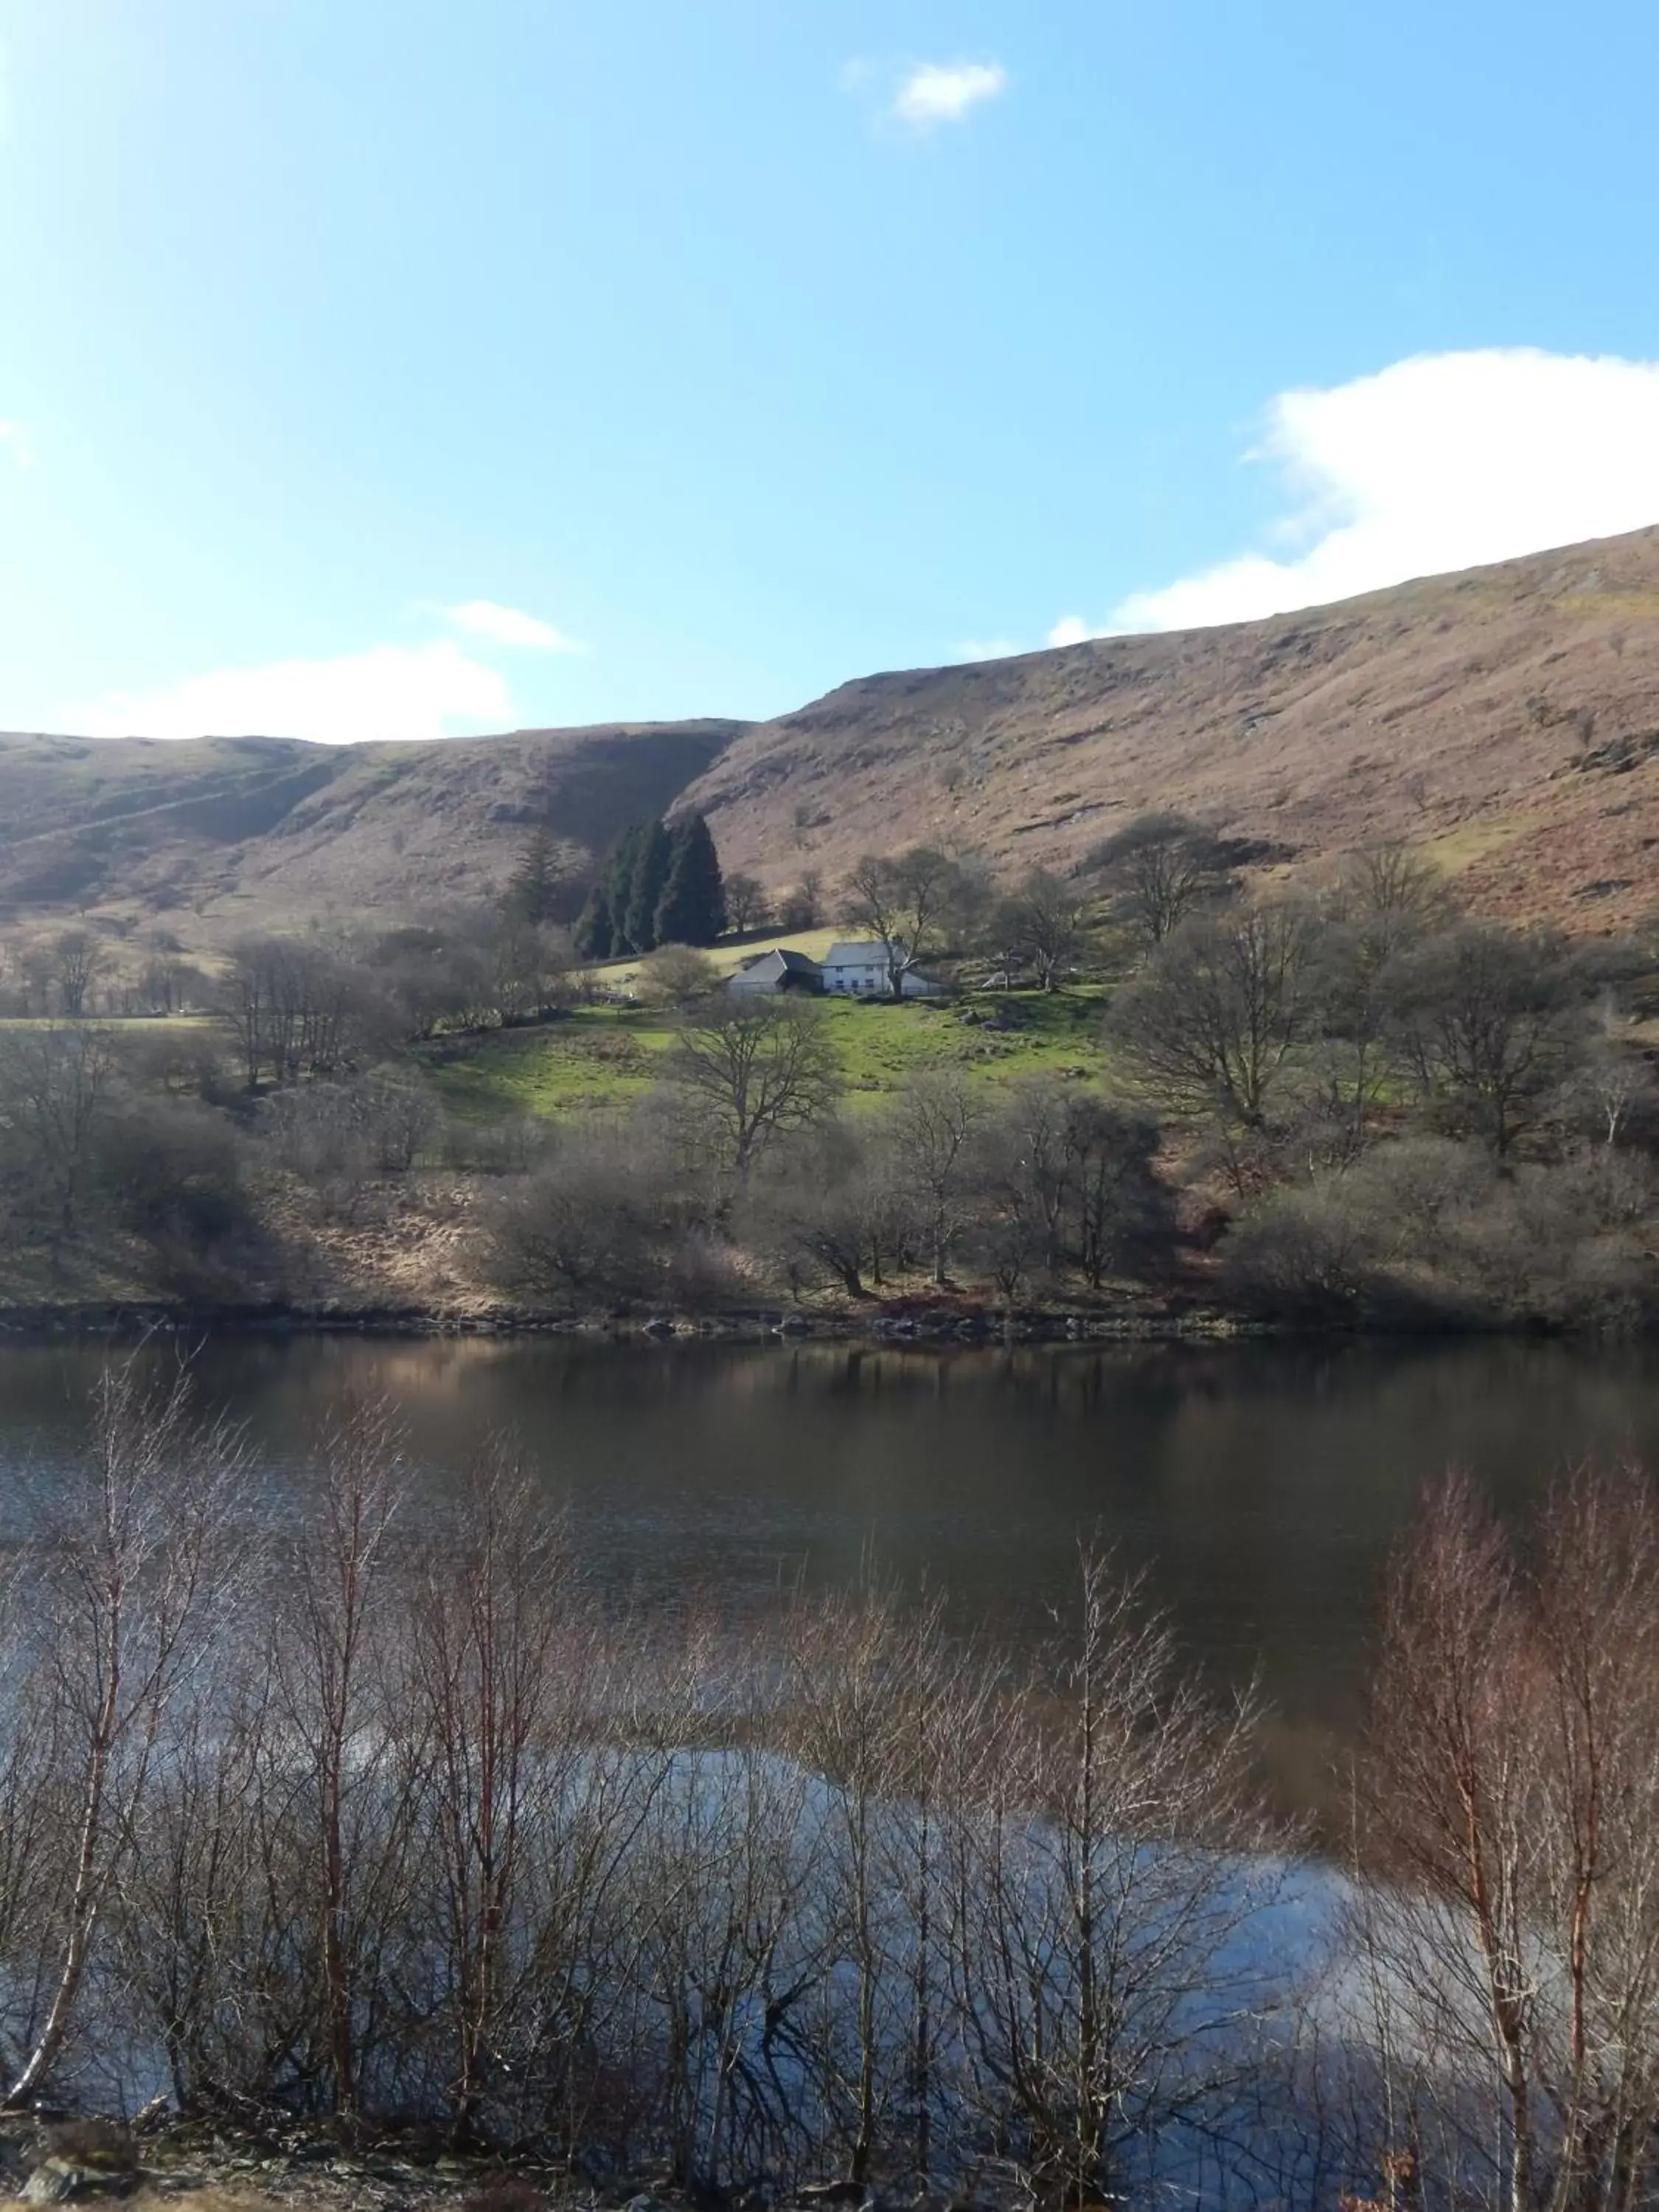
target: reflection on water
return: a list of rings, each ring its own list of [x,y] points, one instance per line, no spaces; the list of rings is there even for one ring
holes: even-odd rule
[[[506,1431],[569,1513],[575,1540],[599,1575],[661,1603],[702,1594],[728,1608],[755,1609],[791,1579],[847,1581],[869,1551],[903,1581],[945,1586],[962,1615],[1020,1637],[1036,1632],[1063,1594],[1078,1536],[1097,1531],[1149,1575],[1190,1651],[1225,1680],[1257,1674],[1280,1715],[1287,1769],[1350,1724],[1379,1577],[1391,1544],[1426,1480],[1456,1462],[1519,1504],[1571,1460],[1632,1452],[1659,1467],[1659,1369],[1644,1350],[1587,1351],[1554,1344],[1048,1347],[1000,1351],[546,1341],[235,1338],[210,1342],[198,1356],[204,1398],[239,1419],[280,1479],[296,1479],[310,1435],[364,1395],[393,1400],[429,1482],[458,1481],[492,1431]],[[40,1346],[0,1352],[0,1472],[51,1471],[79,1445],[98,1349]]]

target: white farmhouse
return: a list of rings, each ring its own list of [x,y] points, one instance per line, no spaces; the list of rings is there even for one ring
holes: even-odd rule
[[[832,945],[821,963],[823,991],[829,994],[865,998],[890,996],[891,989],[886,950],[880,940],[842,942]],[[937,995],[942,987],[916,969],[906,969],[902,979],[902,994],[908,998]]]

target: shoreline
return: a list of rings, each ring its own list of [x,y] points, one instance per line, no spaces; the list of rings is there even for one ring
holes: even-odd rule
[[[1271,1320],[1208,1310],[1178,1313],[1151,1304],[1114,1312],[1063,1307],[1018,1309],[1006,1313],[967,1303],[870,1312],[811,1312],[769,1304],[703,1314],[661,1309],[572,1314],[512,1305],[459,1311],[416,1306],[181,1305],[161,1301],[111,1299],[0,1306],[0,1346],[76,1339],[190,1334],[268,1336],[336,1335],[398,1339],[554,1337],[617,1342],[700,1342],[743,1344],[815,1341],[882,1346],[1158,1341],[1223,1344],[1263,1341],[1450,1340],[1476,1335],[1537,1339],[1569,1334],[1538,1325],[1446,1324],[1411,1328],[1349,1322],[1312,1323]]]

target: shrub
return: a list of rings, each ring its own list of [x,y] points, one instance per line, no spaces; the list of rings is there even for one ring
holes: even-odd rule
[[[1320,1320],[1345,1320],[1357,1315],[1376,1279],[1374,1242],[1340,1181],[1335,1185],[1276,1190],[1268,1194],[1237,1225],[1224,1247],[1223,1279],[1229,1291],[1248,1307],[1274,1316]]]
[[[637,995],[647,1005],[675,1007],[685,1006],[710,995],[720,985],[720,973],[705,954],[689,945],[667,944],[651,954],[641,965],[636,984]]]
[[[592,1124],[558,1133],[545,1164],[503,1191],[489,1213],[490,1231],[500,1271],[510,1287],[532,1297],[580,1305],[659,1296],[671,1228],[672,1194],[655,1157],[629,1125]]]

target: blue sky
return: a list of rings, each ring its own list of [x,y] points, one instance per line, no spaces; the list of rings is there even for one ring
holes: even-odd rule
[[[775,713],[856,674],[1121,629],[1233,618],[1659,519],[1659,186],[1651,155],[1659,14],[1650,4],[1310,0],[0,0],[0,727],[393,736],[653,715]]]

